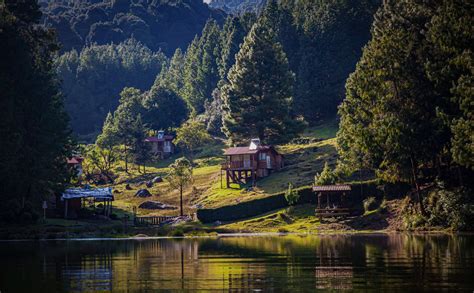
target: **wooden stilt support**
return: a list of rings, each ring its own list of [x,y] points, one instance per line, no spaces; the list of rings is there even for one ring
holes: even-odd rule
[[[229,180],[230,182],[229,178],[230,180],[229,176],[229,172],[230,171],[226,170],[226,184],[227,188],[230,188],[230,183]]]
[[[68,215],[68,199],[64,199],[64,209],[65,215],[64,213],[64,218],[67,219]]]

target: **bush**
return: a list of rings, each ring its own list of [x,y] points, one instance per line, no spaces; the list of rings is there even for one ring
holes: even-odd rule
[[[11,199],[5,203],[4,207],[0,212],[0,222],[7,223],[26,224],[30,224],[35,223],[39,219],[39,215],[30,202],[25,202],[23,209],[20,203],[20,199]]]
[[[288,188],[286,192],[285,193],[285,198],[288,203],[289,206],[292,206],[296,204],[299,199],[299,195],[298,191],[293,189],[293,185],[290,183],[288,183]]]
[[[175,237],[180,237],[184,236],[184,228],[180,226],[176,226],[178,227],[173,227],[171,231],[168,234],[168,236]]]
[[[324,166],[323,170],[320,174],[318,173],[315,177],[315,184],[318,185],[330,185],[335,184],[337,180],[337,176],[334,171],[330,168],[327,162],[326,162]]]
[[[474,206],[472,200],[469,195],[472,194],[466,189],[459,188],[452,190],[438,188],[429,193],[425,199],[424,204],[429,215],[427,220],[430,225],[437,226],[448,227],[457,230],[470,229],[474,219]]]
[[[363,205],[365,213],[376,209],[376,201],[375,197],[367,197],[367,198],[363,200]]]

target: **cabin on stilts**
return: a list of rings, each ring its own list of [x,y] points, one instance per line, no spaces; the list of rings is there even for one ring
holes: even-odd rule
[[[348,202],[347,197],[350,193],[351,189],[350,185],[341,184],[339,185],[331,185],[313,186],[313,192],[315,192],[318,198],[317,204],[317,208],[315,210],[315,215],[320,218],[320,222],[323,217],[329,217],[346,216],[350,215],[350,210],[348,207]]]
[[[102,214],[107,217],[109,217],[112,211],[112,202],[114,201],[114,197],[112,193],[112,188],[91,188],[88,187],[84,188],[72,188],[65,190],[61,197],[61,200],[64,211],[64,218],[77,218],[80,210],[85,207],[88,201],[93,205],[93,209],[96,210],[96,202],[102,203],[102,207],[97,210],[97,214]]]
[[[221,173],[221,189],[222,187],[222,172],[225,172],[227,189],[229,188],[231,183],[242,184],[252,183],[254,186],[256,180],[270,175],[271,173],[280,169],[283,167],[283,156],[277,152],[273,146],[261,144],[259,139],[252,139],[249,146],[239,147],[232,147],[225,150],[226,161],[222,164]]]

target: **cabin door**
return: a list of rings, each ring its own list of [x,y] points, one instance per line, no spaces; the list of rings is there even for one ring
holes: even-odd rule
[[[267,155],[266,158],[267,169],[271,169],[272,167],[271,160],[271,156]]]
[[[250,168],[251,166],[250,155],[244,155],[244,160],[243,162],[244,168]]]

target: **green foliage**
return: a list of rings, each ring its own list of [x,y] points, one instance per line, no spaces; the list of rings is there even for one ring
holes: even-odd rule
[[[46,3],[43,8],[45,14],[44,22],[57,30],[59,38],[65,50],[75,49],[79,50],[84,46],[96,43],[100,45],[114,43],[116,44],[133,37],[155,51],[161,50],[168,54],[172,54],[176,48],[185,48],[195,35],[199,33],[209,18],[221,21],[225,15],[219,11],[210,9],[203,1],[188,0],[156,1],[98,0],[74,1],[53,0]]]
[[[296,80],[294,96],[295,111],[299,114],[304,116],[308,122],[313,123],[335,114],[338,105],[344,97],[344,85],[347,78],[354,68],[361,55],[361,48],[366,44],[370,37],[370,29],[373,19],[373,15],[382,1],[374,0],[340,0],[336,1],[330,0],[302,0],[298,1],[288,0],[282,0],[281,5],[292,14],[297,33],[299,37],[299,46],[296,54],[290,54],[285,47],[288,55],[294,55],[293,60],[289,57],[292,70],[296,73]],[[287,31],[284,35],[289,36],[296,34]]]
[[[66,108],[71,117],[71,124],[75,132],[79,134],[86,134],[97,132],[102,124],[108,112],[113,112],[118,106],[120,92],[126,87],[134,87],[141,90],[149,89],[163,65],[168,61],[162,52],[155,53],[139,42],[133,39],[121,43],[100,46],[96,45],[85,47],[79,52],[74,50],[63,54],[56,61],[58,73],[63,82],[62,87],[66,98],[65,102]]]
[[[474,202],[470,196],[471,192],[466,189],[458,188],[453,190],[449,190],[437,188],[429,193],[425,200],[426,209],[429,213],[429,217],[427,220],[430,225],[435,226],[449,227],[455,230],[462,230],[471,229],[474,218]]]
[[[334,171],[330,168],[328,163],[326,162],[325,161],[324,167],[321,173],[322,174],[317,174],[315,177],[315,185],[331,185],[335,184],[337,180],[337,176]]]
[[[217,85],[219,78],[218,60],[220,59],[221,50],[220,45],[220,30],[218,25],[214,20],[209,20],[203,30],[200,38],[196,37],[189,46],[186,52],[183,73],[184,80],[181,94],[188,103],[191,108],[197,113],[202,113],[204,109],[204,102],[211,97],[211,93]]]
[[[428,26],[427,39],[431,52],[430,59],[425,65],[428,77],[434,84],[437,91],[446,99],[444,107],[439,107],[438,113],[449,127],[452,134],[450,144],[450,150],[453,161],[464,167],[474,169],[474,125],[474,80],[473,76],[474,68],[474,54],[472,50],[472,46],[474,35],[474,29],[472,23],[474,8],[468,0],[457,0],[455,1],[441,1]]]
[[[289,141],[301,130],[302,123],[292,115],[292,86],[294,77],[288,66],[287,58],[276,38],[275,32],[262,21],[255,24],[246,38],[236,58],[236,62],[228,74],[229,83],[223,87],[222,93],[224,114],[223,119],[223,130],[232,144],[241,143],[252,137],[257,137],[268,143],[273,143]]]
[[[168,130],[180,126],[182,122],[186,120],[188,114],[188,110],[186,104],[181,97],[176,94],[176,92],[159,86],[153,86],[151,90],[145,96],[143,102],[144,109],[143,113],[144,122],[149,128],[157,130],[161,129]]]
[[[204,124],[198,121],[194,120],[190,120],[185,122],[181,127],[177,129],[176,134],[176,143],[183,146],[189,153],[192,157],[196,148],[197,148],[203,145],[211,139],[210,135],[207,132]]]
[[[52,59],[58,48],[52,31],[38,25],[41,15],[36,1],[1,1],[0,6],[0,52],[2,61],[0,63],[0,108],[2,112],[0,116],[0,174],[2,181],[0,188],[0,200],[1,210],[7,213],[0,216],[2,221],[30,222],[35,220],[34,210],[39,209],[42,201],[63,190],[70,178],[65,159],[70,156],[74,146],[70,136],[67,117],[63,105],[63,99],[59,89],[59,81],[54,71]],[[10,205],[18,205],[15,209]]]
[[[296,205],[296,204],[298,201],[300,196],[298,191],[293,189],[293,185],[290,183],[288,183],[288,188],[286,192],[285,193],[285,198],[289,206],[291,206]]]
[[[166,177],[166,179],[169,183],[171,188],[179,189],[180,193],[180,215],[183,216],[183,189],[187,186],[192,184],[193,180],[193,169],[192,165],[190,161],[183,157],[178,159],[172,164],[169,167],[169,172]]]
[[[148,158],[149,146],[145,141],[148,130],[143,123],[141,116],[144,111],[143,104],[143,95],[139,90],[132,88],[125,88],[121,93],[120,104],[112,116],[109,112],[104,124],[102,133],[97,138],[96,144],[103,148],[108,148],[110,152],[114,151],[113,147],[123,145],[124,149],[122,153],[126,164],[126,170],[128,173],[128,162],[131,157],[137,164],[144,164]]]
[[[391,182],[404,181],[417,182],[420,175],[419,169],[431,166],[440,166],[441,162],[449,162],[460,153],[469,154],[469,138],[465,137],[457,144],[455,129],[458,121],[468,122],[460,133],[469,132],[470,124],[466,119],[472,111],[469,107],[462,110],[466,102],[473,99],[468,90],[473,86],[463,82],[472,79],[472,67],[469,62],[458,67],[453,62],[458,57],[466,61],[470,59],[463,53],[472,35],[462,33],[467,19],[472,19],[467,1],[436,1],[422,2],[405,0],[407,1],[387,1],[377,13],[372,34],[372,39],[366,47],[356,70],[347,81],[346,99],[340,108],[341,121],[338,136],[338,145],[341,165],[354,169],[361,168],[371,168],[376,170],[379,177]],[[459,97],[453,88],[453,84],[464,89]],[[449,43],[449,53],[443,54],[445,40]],[[461,164],[469,165],[469,159]],[[446,153],[451,148],[452,154]]]
[[[244,13],[257,13],[262,10],[265,5],[266,0],[212,0],[209,2],[209,6],[216,9],[221,9],[230,14],[237,15]]]
[[[367,213],[371,211],[376,209],[376,201],[375,197],[371,196],[373,197],[367,197],[367,198],[363,200],[363,205],[365,213]]]
[[[109,181],[113,183],[113,175],[112,170],[119,160],[120,159],[118,146],[110,145],[102,145],[102,147],[95,145],[89,145],[84,148],[83,152],[84,160],[82,166],[86,179],[92,179],[94,175],[98,174],[106,176]]]

